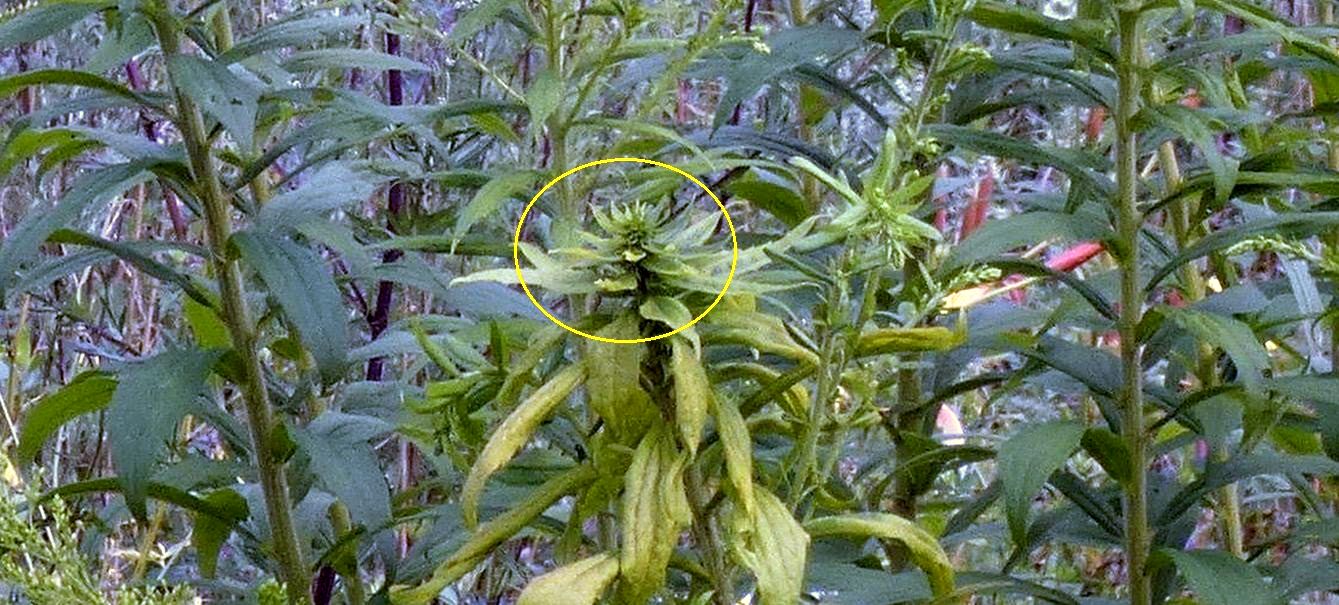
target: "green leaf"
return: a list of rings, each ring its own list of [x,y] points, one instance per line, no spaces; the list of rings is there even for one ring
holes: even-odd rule
[[[1301,375],[1268,379],[1263,387],[1275,393],[1307,402],[1315,407],[1318,419],[1317,423],[1325,451],[1333,460],[1339,460],[1339,378],[1330,376]]]
[[[20,89],[31,86],[48,85],[58,85],[79,87],[102,91],[137,104],[157,106],[150,98],[139,94],[122,85],[92,73],[77,70],[57,69],[44,69],[24,72],[0,79],[0,96],[7,96]]]
[[[582,381],[586,374],[586,365],[580,363],[571,365],[556,373],[551,379],[515,408],[494,432],[475,461],[461,491],[461,501],[462,515],[467,527],[475,527],[478,522],[478,501],[489,477],[508,463],[529,441],[534,432]]]
[[[320,41],[328,37],[345,34],[367,24],[367,17],[362,15],[337,16],[323,14],[315,17],[281,20],[273,22],[258,29],[248,37],[240,41],[217,58],[222,65],[229,65],[260,53],[279,48],[301,46]]]
[[[302,224],[314,221],[324,221],[326,214],[369,199],[376,190],[390,180],[389,176],[375,172],[365,162],[347,161],[337,161],[324,164],[313,173],[306,175],[307,181],[299,187],[279,193],[265,203],[258,215],[257,224],[269,230],[275,231],[298,228]]]
[[[539,129],[561,105],[564,93],[564,83],[560,74],[552,70],[544,70],[533,80],[525,92],[526,104],[530,111],[532,129]]]
[[[1000,446],[997,458],[999,466],[999,476],[1004,488],[1006,513],[1011,534],[1016,544],[1026,544],[1028,520],[1032,500],[1053,472],[1059,469],[1079,445],[1084,433],[1084,427],[1077,422],[1057,421],[1025,426]]]
[[[484,218],[497,215],[501,210],[504,203],[520,195],[534,195],[531,189],[539,176],[535,171],[516,170],[495,177],[479,189],[467,205],[462,209],[455,228],[456,237],[462,237],[471,227]]]
[[[835,57],[858,47],[864,39],[859,30],[840,28],[829,25],[816,25],[782,29],[764,38],[763,47],[736,43],[723,46],[706,55],[689,75],[700,77],[722,77],[726,80],[725,91],[718,103],[714,124],[718,127],[724,124],[736,105],[752,96],[765,86],[773,84],[782,76],[800,66],[824,57]]]
[[[1108,42],[1107,27],[1101,23],[1083,19],[1071,20],[1052,19],[1034,8],[1019,6],[995,0],[984,0],[974,4],[970,14],[971,19],[986,28],[1066,42],[1074,43],[1107,59],[1114,59],[1114,54]]]
[[[54,0],[38,3],[30,8],[20,10],[16,16],[0,22],[0,52],[22,44],[37,41],[64,30],[81,21],[92,13],[114,6],[115,2],[107,0]]]
[[[776,217],[790,227],[794,227],[812,214],[803,196],[796,192],[796,185],[785,181],[762,170],[752,170],[747,178],[732,180],[725,189],[733,197],[745,200]]]
[[[188,298],[183,302],[182,313],[190,327],[196,342],[201,348],[210,349],[226,349],[231,348],[231,338],[226,326],[215,310],[192,299]]]
[[[34,404],[24,413],[15,459],[22,464],[35,459],[46,440],[67,422],[82,415],[105,409],[110,402],[118,381],[109,375],[94,370],[77,376],[59,390],[45,396]]]
[[[499,20],[504,12],[516,4],[516,0],[483,0],[459,18],[449,34],[450,39],[458,42],[470,38],[489,25]]]
[[[149,275],[165,282],[177,285],[193,300],[205,304],[213,305],[213,297],[208,288],[197,282],[193,276],[176,270],[153,258],[151,251],[158,247],[144,241],[113,241],[68,229],[58,229],[50,235],[47,242],[86,246],[104,250]]]
[[[946,553],[933,536],[913,522],[893,514],[879,513],[854,513],[845,515],[816,518],[805,523],[804,528],[814,539],[832,536],[868,537],[899,542],[904,545],[912,561],[926,573],[933,593],[937,597],[949,594],[955,589],[954,570]]]
[[[233,522],[206,514],[194,514],[194,524],[191,531],[191,541],[197,552],[197,559],[200,572],[204,578],[215,578],[219,551],[232,532],[235,522],[246,519],[249,514],[249,509],[246,499],[231,489],[221,489],[210,493],[202,499],[216,510],[231,513]]]
[[[925,127],[926,134],[949,144],[983,154],[1012,159],[1031,164],[1052,166],[1061,170],[1090,191],[1104,194],[1112,191],[1112,184],[1103,174],[1109,167],[1106,160],[1089,152],[1035,144],[1002,134],[970,127],[945,124],[938,124]]]
[[[318,485],[345,504],[354,522],[369,528],[380,526],[390,519],[391,513],[389,487],[378,460],[377,453],[368,442],[391,432],[392,426],[375,417],[326,411],[303,427],[293,430],[293,438],[308,458],[310,467]]]
[[[1237,369],[1237,379],[1250,388],[1259,385],[1270,365],[1268,353],[1249,326],[1229,316],[1183,308],[1165,308],[1166,316],[1189,333],[1196,342],[1207,343],[1221,349],[1230,357]]]
[[[124,164],[116,164],[85,175],[70,186],[68,194],[63,197],[54,209],[28,214],[0,245],[0,300],[5,299],[5,291],[13,285],[18,276],[17,271],[35,257],[41,244],[56,230],[72,223],[89,207],[103,203],[133,186],[151,177],[147,170],[148,166],[143,161]]]
[[[1211,233],[1201,238],[1170,261],[1162,266],[1149,278],[1146,289],[1151,290],[1183,265],[1199,258],[1225,249],[1252,237],[1269,234],[1305,237],[1326,231],[1339,225],[1339,212],[1296,212],[1253,220]]]
[[[256,116],[260,94],[259,90],[249,82],[233,74],[224,62],[212,61],[189,55],[172,55],[166,62],[174,86],[183,94],[195,101],[203,112],[218,121],[231,135],[241,153],[248,154],[252,151]]]
[[[732,554],[756,575],[759,603],[770,605],[798,605],[804,586],[804,576],[807,565],[810,536],[776,495],[759,485],[754,487],[755,507],[752,514],[739,510],[733,515],[734,539],[743,541],[731,548]]]
[[[255,269],[314,358],[323,380],[328,384],[342,378],[347,364],[348,345],[346,312],[340,292],[321,257],[311,250],[284,238],[264,232],[248,231],[234,234],[231,240],[247,263]]]
[[[1101,216],[1086,214],[1073,214],[1043,211],[1036,211],[987,222],[958,245],[953,247],[944,263],[945,268],[965,266],[1025,246],[1034,246],[1043,242],[1060,243],[1109,239],[1114,235]]]
[[[1201,603],[1208,605],[1274,605],[1280,602],[1280,596],[1273,591],[1256,569],[1225,551],[1195,550],[1168,550],[1161,550],[1174,561]]]
[[[313,71],[325,69],[360,69],[376,72],[391,70],[397,70],[411,72],[427,72],[431,69],[423,63],[403,57],[369,49],[349,48],[325,48],[295,52],[279,65],[287,71]]]
[[[203,393],[211,368],[222,352],[197,349],[169,349],[145,361],[130,365],[120,372],[120,380],[111,398],[106,420],[108,436],[112,448],[111,457],[123,486],[127,505],[139,519],[146,516],[145,500],[149,481],[168,444],[175,441],[179,421],[194,409],[196,399]]]
[[[517,601],[517,605],[594,605],[611,582],[618,576],[619,562],[616,556],[605,553],[587,558],[551,571],[531,581],[522,592]]]
[[[1100,464],[1110,477],[1121,483],[1129,481],[1132,476],[1132,469],[1128,447],[1120,436],[1105,428],[1089,428],[1084,432],[1081,443],[1085,451]]]
[[[1216,201],[1220,204],[1227,202],[1235,185],[1239,162],[1220,154],[1216,132],[1226,128],[1203,111],[1191,109],[1177,105],[1148,106],[1142,109],[1154,123],[1161,125],[1177,133],[1200,149],[1213,176]]]
[[[746,514],[751,515],[755,513],[752,442],[750,432],[743,416],[733,401],[725,397],[716,397],[712,399],[717,431],[724,454],[727,476],[734,493],[734,498]]]

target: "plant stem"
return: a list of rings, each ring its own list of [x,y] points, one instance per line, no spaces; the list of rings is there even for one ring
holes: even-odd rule
[[[691,464],[688,469],[687,478],[688,497],[694,517],[694,532],[696,541],[704,547],[705,566],[710,577],[713,591],[712,602],[716,605],[731,605],[735,603],[733,582],[730,576],[730,568],[726,559],[726,549],[717,520],[709,511],[711,497],[706,489],[701,470],[697,464]]]
[[[283,462],[271,448],[271,433],[275,425],[274,413],[265,384],[254,325],[245,302],[245,289],[240,268],[227,254],[228,241],[232,233],[231,207],[220,180],[205,129],[202,113],[190,96],[173,82],[178,113],[177,120],[205,216],[207,240],[220,291],[222,319],[226,325],[241,368],[240,388],[246,412],[259,479],[264,499],[280,574],[292,603],[309,603],[309,579],[298,545],[298,538],[289,506],[289,491]],[[169,58],[182,54],[177,21],[170,15],[166,2],[154,2],[149,12],[163,54]]]
[[[1118,66],[1118,105],[1115,117],[1117,135],[1116,160],[1118,231],[1120,250],[1120,308],[1119,326],[1122,367],[1123,439],[1130,452],[1132,473],[1124,488],[1126,559],[1131,605],[1151,605],[1150,583],[1146,570],[1150,543],[1147,501],[1147,458],[1144,420],[1141,348],[1138,339],[1138,327],[1141,321],[1143,297],[1139,276],[1139,232],[1143,218],[1137,206],[1138,166],[1138,136],[1134,126],[1140,92],[1139,68],[1143,52],[1138,11],[1122,10],[1118,13],[1120,49]]]

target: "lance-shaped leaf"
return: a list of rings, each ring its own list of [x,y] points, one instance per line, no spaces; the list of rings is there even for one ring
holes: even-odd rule
[[[478,501],[489,477],[509,462],[529,440],[533,433],[558,405],[562,403],[586,375],[586,365],[579,363],[568,366],[562,370],[520,404],[503,422],[493,434],[476,460],[465,482],[461,496],[462,514],[467,525],[472,528],[478,524]]]
[[[775,495],[761,486],[755,486],[754,491],[755,506],[752,515],[738,508],[732,522],[737,543],[733,544],[732,552],[736,559],[755,574],[760,605],[797,605],[803,589],[810,536],[794,517],[784,503]]]
[[[390,601],[393,605],[425,605],[435,599],[444,588],[475,568],[493,549],[526,526],[561,498],[581,489],[594,481],[599,475],[591,465],[581,465],[551,479],[528,494],[527,498],[515,507],[485,523],[445,561],[440,564],[427,582],[415,587],[397,587],[392,590]]]
[[[665,583],[667,567],[682,528],[691,521],[691,514],[684,490],[683,479],[686,457],[676,449],[672,435],[664,426],[658,426],[645,435],[637,449],[625,477],[625,488],[621,510],[622,532],[622,549],[620,553],[620,574],[623,580],[620,589],[626,603],[646,603]]]
[[[1192,336],[1195,341],[1209,343],[1222,349],[1231,359],[1237,370],[1237,379],[1249,388],[1259,384],[1270,365],[1269,355],[1249,326],[1229,316],[1182,308],[1167,308],[1168,317]]]
[[[25,463],[34,459],[47,439],[67,422],[79,416],[104,409],[110,402],[117,385],[116,379],[102,372],[86,372],[76,377],[59,390],[44,397],[25,412],[16,456],[19,463]]]
[[[892,514],[878,513],[859,513],[855,514],[819,518],[807,522],[804,527],[812,538],[835,536],[861,536],[900,542],[906,549],[911,560],[926,573],[932,591],[937,598],[952,593],[955,586],[954,571],[947,555],[934,536],[907,519]]]
[[[145,500],[150,479],[168,443],[176,438],[177,426],[181,419],[194,408],[195,399],[201,395],[211,368],[222,352],[216,350],[176,349],[165,351],[145,361],[128,366],[122,373],[108,408],[107,428],[112,449],[112,460],[123,486],[127,504],[136,517],[143,518],[146,513]]]
[[[1004,487],[1007,519],[1011,534],[1016,544],[1026,544],[1028,516],[1032,499],[1055,470],[1059,469],[1079,445],[1084,433],[1084,426],[1074,422],[1049,422],[1026,426],[1000,446],[997,458],[999,465],[999,475]]]
[[[608,586],[618,576],[619,562],[617,556],[605,552],[551,571],[531,581],[522,592],[516,605],[594,605]]]
[[[198,103],[202,111],[219,122],[232,136],[238,147],[244,154],[252,150],[260,91],[251,83],[232,73],[225,63],[188,55],[175,55],[168,58],[168,69],[174,84],[179,91]]]
[[[586,361],[589,375],[586,386],[589,405],[606,423],[618,441],[630,445],[637,442],[651,424],[659,420],[660,414],[639,382],[642,362],[646,354],[646,344],[616,344],[586,340],[584,344]],[[634,339],[641,336],[639,329],[640,319],[632,314],[624,314],[595,333],[599,336],[617,339]]]
[[[196,548],[201,576],[207,578],[214,578],[220,549],[231,533],[236,523],[246,519],[249,514],[249,509],[246,499],[231,489],[220,489],[205,496],[203,500],[219,511],[226,511],[232,515],[228,520],[207,514],[199,513],[194,514],[194,526],[191,532],[191,543]]]
[[[705,371],[692,345],[687,339],[675,337],[671,339],[672,353],[671,367],[674,380],[675,406],[675,417],[680,439],[692,457],[696,455],[713,397],[712,390]]]
[[[12,47],[40,40],[65,29],[79,22],[92,13],[116,5],[111,0],[55,0],[37,4],[25,10],[21,10],[16,16],[0,22],[0,50],[7,50]]]
[[[727,398],[713,398],[717,434],[723,449],[728,479],[734,491],[735,499],[747,514],[752,515],[755,509],[755,502],[753,492],[753,469],[752,442],[749,430],[744,418],[735,403]]]
[[[340,292],[321,257],[311,250],[277,235],[256,231],[246,231],[234,235],[231,240],[248,264],[255,269],[312,355],[324,381],[328,384],[342,378],[347,363],[348,341],[346,326],[346,312]]]
[[[966,331],[956,331],[941,327],[922,327],[920,328],[884,328],[872,330],[861,334],[857,349],[857,355],[862,357],[892,353],[937,351],[950,350],[966,341]]]
[[[1255,568],[1224,551],[1192,550],[1188,551],[1167,550],[1161,551],[1171,557],[1200,601],[1206,605],[1272,605],[1281,601],[1280,597],[1264,580]]]

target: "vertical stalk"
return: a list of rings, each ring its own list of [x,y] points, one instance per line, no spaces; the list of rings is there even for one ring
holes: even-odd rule
[[[1150,543],[1147,495],[1147,460],[1142,381],[1141,350],[1138,340],[1138,327],[1142,317],[1143,296],[1139,276],[1139,232],[1143,218],[1137,206],[1139,169],[1138,164],[1138,136],[1133,124],[1140,95],[1139,69],[1143,52],[1138,11],[1123,8],[1118,11],[1120,54],[1117,66],[1118,80],[1118,105],[1115,117],[1117,135],[1116,160],[1118,231],[1120,251],[1120,308],[1119,326],[1122,367],[1123,438],[1130,452],[1132,476],[1124,486],[1124,506],[1126,553],[1131,605],[1151,605],[1150,583],[1146,570]]]
[[[271,436],[276,420],[266,387],[258,349],[256,329],[245,302],[245,289],[239,264],[228,258],[227,245],[232,232],[231,205],[220,180],[205,129],[202,113],[190,96],[172,81],[178,113],[177,119],[205,216],[206,240],[211,252],[211,262],[219,284],[222,319],[226,325],[242,370],[239,387],[246,412],[259,479],[264,497],[279,572],[292,603],[309,603],[309,581],[298,545],[298,539],[289,504],[289,490],[283,464],[271,447]],[[154,2],[149,13],[163,53],[168,58],[182,54],[178,26],[165,2]]]

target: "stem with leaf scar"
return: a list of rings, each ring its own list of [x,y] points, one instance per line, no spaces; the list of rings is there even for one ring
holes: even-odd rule
[[[264,374],[257,348],[257,334],[245,302],[245,289],[240,268],[235,260],[230,259],[226,249],[232,233],[231,206],[216,170],[215,161],[205,130],[203,114],[187,92],[172,81],[177,107],[176,120],[184,142],[196,188],[203,208],[212,266],[219,284],[221,317],[226,326],[241,369],[240,389],[247,416],[257,468],[272,536],[274,554],[291,603],[310,603],[309,578],[298,547],[299,543],[289,504],[289,490],[282,462],[272,447],[272,433],[275,427],[274,413],[264,381]],[[159,0],[145,7],[164,55],[169,58],[182,55],[179,25],[171,15],[165,2]]]
[[[1118,104],[1115,117],[1117,135],[1116,160],[1118,239],[1120,270],[1120,301],[1119,330],[1122,367],[1123,439],[1130,454],[1131,476],[1124,486],[1125,549],[1131,605],[1150,605],[1152,588],[1146,570],[1150,543],[1147,494],[1147,440],[1145,435],[1141,351],[1138,329],[1142,318],[1143,293],[1139,277],[1139,233],[1143,217],[1138,207],[1138,137],[1134,122],[1138,108],[1140,93],[1139,69],[1143,52],[1140,31],[1140,13],[1123,7],[1118,10],[1120,57],[1117,65],[1118,85]]]

